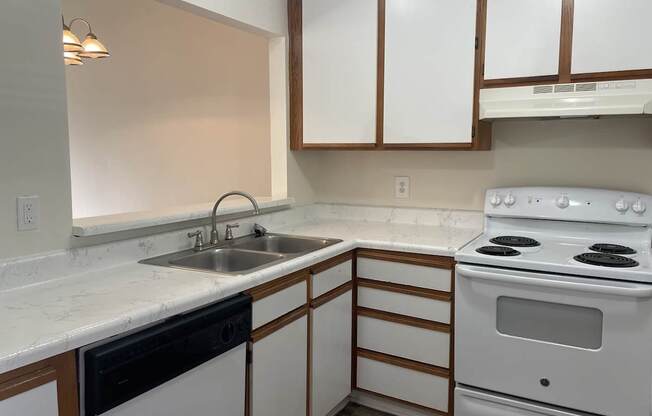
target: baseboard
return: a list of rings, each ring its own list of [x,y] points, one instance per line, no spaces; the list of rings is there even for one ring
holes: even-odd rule
[[[335,416],[342,410],[346,407],[351,400],[349,395],[349,397],[347,397],[326,415],[328,416]]]
[[[350,396],[350,400],[355,403],[377,410],[397,416],[433,416],[433,413],[429,412],[389,399],[387,399],[361,391],[354,390]]]

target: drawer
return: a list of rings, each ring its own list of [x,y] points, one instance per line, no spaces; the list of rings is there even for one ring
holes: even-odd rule
[[[363,357],[358,355],[357,362],[357,387],[362,389],[422,406],[444,412],[448,412],[449,384],[449,378],[410,369]]]
[[[451,305],[450,301],[440,300],[394,292],[370,287],[364,287],[362,282],[359,282],[357,302],[359,306],[420,318],[443,323],[450,324],[451,310]]]
[[[312,275],[312,298],[316,298],[352,280],[352,260],[350,259],[327,269],[319,272]]]
[[[299,282],[253,302],[252,309],[252,329],[255,329],[266,324],[307,303],[307,283],[305,279]]]
[[[401,324],[359,315],[357,319],[357,347],[392,355],[444,368],[449,368],[450,352],[450,334],[414,326]]]
[[[438,268],[413,264],[383,260],[361,257],[357,259],[357,277],[383,281],[448,292],[451,292],[452,270],[446,269]]]

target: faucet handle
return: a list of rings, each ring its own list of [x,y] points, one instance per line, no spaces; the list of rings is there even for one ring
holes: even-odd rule
[[[267,229],[261,225],[257,223],[255,223],[253,227],[254,232],[256,237],[261,237],[263,236],[267,233]]]
[[[234,238],[232,229],[235,228],[239,228],[240,225],[236,223],[237,224],[228,224],[226,225],[225,240],[231,240]]]
[[[201,251],[204,247],[203,231],[202,230],[198,230],[194,232],[191,232],[187,234],[188,238],[195,238],[195,244],[193,249],[196,251]]]

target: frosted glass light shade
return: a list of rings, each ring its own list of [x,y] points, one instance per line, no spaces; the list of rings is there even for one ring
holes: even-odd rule
[[[80,52],[84,50],[79,39],[67,26],[64,26],[63,31],[63,36],[64,52]]]
[[[111,56],[106,48],[97,38],[93,33],[89,33],[86,37],[82,44],[83,51],[79,52],[79,56],[83,58],[105,58]]]
[[[69,65],[76,66],[83,65],[83,63],[81,59],[76,52],[64,52],[64,61],[65,65]]]

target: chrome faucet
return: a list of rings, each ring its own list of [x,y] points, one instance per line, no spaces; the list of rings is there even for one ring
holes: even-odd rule
[[[212,226],[210,240],[210,244],[214,245],[218,243],[217,218],[216,219],[217,210],[221,202],[226,198],[230,196],[241,196],[248,199],[252,204],[254,208],[254,215],[259,215],[260,211],[259,207],[255,199],[249,194],[245,192],[239,191],[231,191],[224,194],[218,199],[213,208],[212,215]]]

